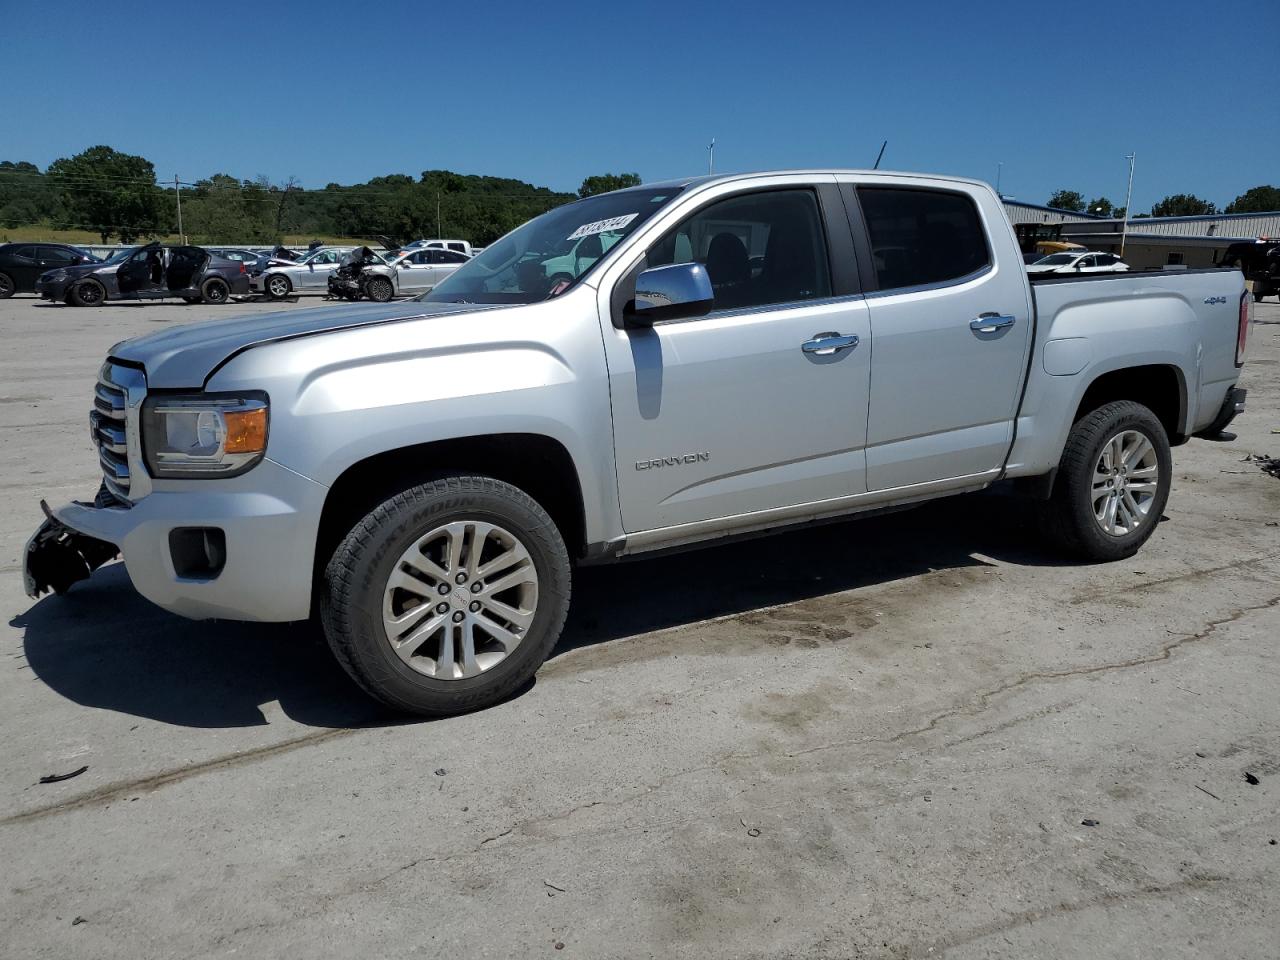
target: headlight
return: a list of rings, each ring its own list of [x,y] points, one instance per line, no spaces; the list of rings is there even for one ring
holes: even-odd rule
[[[59,269],[45,274],[40,278],[46,282],[57,283],[65,281],[68,275],[66,269]]]
[[[141,418],[143,451],[148,469],[157,478],[226,477],[242,474],[257,464],[265,454],[269,417],[267,396],[261,393],[180,396],[152,395],[144,401]]]

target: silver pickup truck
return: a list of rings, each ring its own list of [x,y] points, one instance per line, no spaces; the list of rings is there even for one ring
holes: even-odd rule
[[[565,204],[509,233],[417,302],[349,305],[187,325],[117,344],[101,369],[90,430],[105,474],[96,499],[51,508],[24,555],[27,592],[64,591],[119,554],[141,594],[183,617],[287,622],[318,615],[335,655],[364,690],[398,710],[439,715],[493,704],[529,679],[556,644],[569,606],[572,566],[980,490],[1000,480],[1038,501],[1048,537],[1078,557],[1096,561],[1130,557],[1150,535],[1170,494],[1171,446],[1220,432],[1245,404],[1238,387],[1251,312],[1239,271],[1217,269],[1048,278],[1031,284],[999,199],[986,184],[954,178],[858,171],[805,171],[713,177],[647,185]]]

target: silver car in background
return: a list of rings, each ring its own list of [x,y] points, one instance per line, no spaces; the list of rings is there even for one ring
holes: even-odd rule
[[[251,289],[256,293],[265,294],[272,299],[278,300],[296,294],[318,294],[323,295],[328,293],[328,277],[338,266],[345,250],[332,248],[322,248],[296,262],[270,259],[263,269],[251,277]]]
[[[428,292],[470,259],[466,254],[453,250],[433,248],[407,249],[389,261],[397,273],[399,292],[410,296]]]

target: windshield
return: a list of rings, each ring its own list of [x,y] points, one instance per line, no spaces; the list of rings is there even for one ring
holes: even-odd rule
[[[1075,260],[1078,255],[1074,254],[1059,253],[1053,254],[1037,261],[1035,265],[1060,265],[1069,263]]]
[[[660,189],[636,189],[601,195],[561,206],[522,225],[461,266],[422,299],[437,302],[504,303],[531,303],[557,296],[575,284],[621,239],[627,236],[678,194],[679,187]]]
[[[104,263],[117,263],[127,259],[135,252],[142,247],[134,247],[132,248],[126,248],[115,251]]]

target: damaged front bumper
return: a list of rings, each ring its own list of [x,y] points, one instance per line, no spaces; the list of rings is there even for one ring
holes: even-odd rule
[[[76,531],[57,520],[43,499],[40,505],[47,518],[28,541],[23,556],[23,573],[24,589],[28,596],[37,598],[50,589],[61,596],[75,583],[87,578],[99,567],[117,557],[120,551],[116,545]]]

